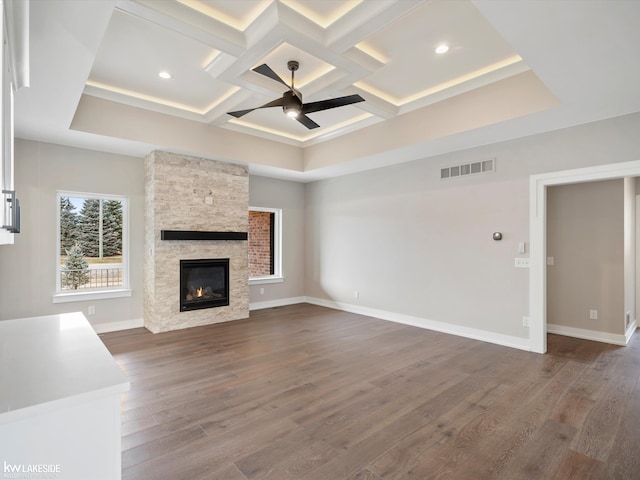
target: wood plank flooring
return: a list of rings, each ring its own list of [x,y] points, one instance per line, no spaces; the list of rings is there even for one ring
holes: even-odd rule
[[[123,479],[300,480],[553,479],[640,479],[640,334],[626,348],[549,334],[549,353],[539,355],[306,304],[251,312],[251,319],[154,335],[141,328],[100,336],[131,381],[131,391],[123,396],[122,451]]]

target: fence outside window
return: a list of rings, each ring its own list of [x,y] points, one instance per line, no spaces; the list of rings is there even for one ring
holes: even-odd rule
[[[60,279],[61,290],[73,290],[103,288],[118,287],[123,287],[123,269],[120,267],[110,267],[108,268],[91,268],[87,270],[72,270],[61,268],[60,271],[61,278]]]

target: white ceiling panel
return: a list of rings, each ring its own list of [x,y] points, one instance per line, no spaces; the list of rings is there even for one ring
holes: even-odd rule
[[[365,0],[281,0],[282,3],[304,15],[319,25],[326,28],[364,1]]]
[[[159,103],[168,103],[179,104],[200,110],[204,109],[218,97],[227,92],[230,86],[213,78],[203,70],[220,52],[187,37],[165,29],[150,22],[115,10],[95,59],[89,79],[90,84],[115,90],[121,93],[129,92],[133,96],[141,95],[157,99]],[[168,71],[173,77],[167,80],[161,79],[157,74],[162,71]]]
[[[384,66],[363,80],[363,85],[392,99],[395,103],[402,104],[410,98],[453,80],[467,75],[517,55],[470,2],[435,0],[424,4],[406,16],[386,26],[357,46],[371,53],[384,62]],[[449,44],[450,50],[442,55],[435,53],[435,48],[442,43]]]
[[[213,18],[221,21],[239,30],[244,30],[266,9],[271,2],[270,0],[176,0],[180,3]]]

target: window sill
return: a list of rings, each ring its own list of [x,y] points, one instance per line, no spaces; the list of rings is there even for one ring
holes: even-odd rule
[[[14,234],[10,233],[6,230],[4,229],[0,229],[0,245],[7,244],[14,244]]]
[[[104,299],[128,297],[132,295],[132,289],[114,289],[112,290],[105,290],[91,291],[67,293],[61,293],[53,295],[53,303],[61,303],[99,300]]]
[[[253,277],[249,279],[249,285],[267,284],[276,283],[283,283],[284,281],[284,277],[282,276],[268,276],[264,277]]]

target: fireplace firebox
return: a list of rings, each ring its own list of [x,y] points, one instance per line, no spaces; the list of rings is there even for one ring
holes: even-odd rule
[[[229,305],[229,259],[221,259],[180,260],[180,311],[186,311],[225,306]]]

